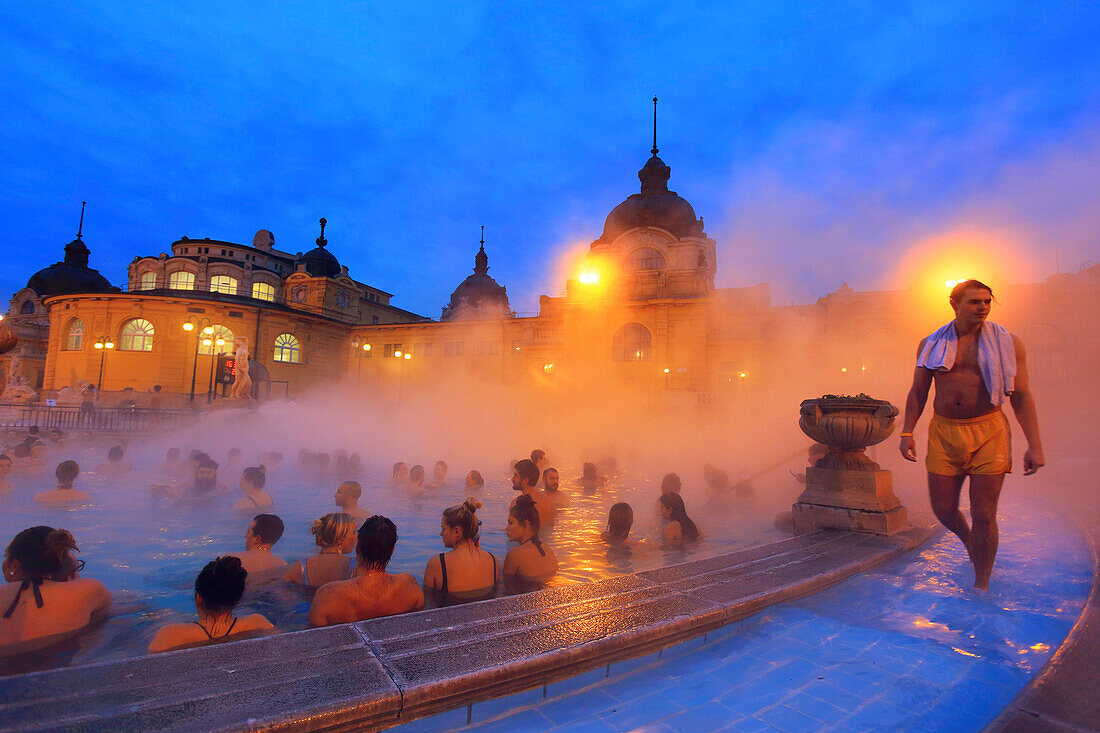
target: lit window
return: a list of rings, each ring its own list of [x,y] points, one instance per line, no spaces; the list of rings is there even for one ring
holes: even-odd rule
[[[79,318],[73,318],[70,322],[67,330],[64,350],[80,350],[82,347],[84,332],[84,326],[83,321]]]
[[[230,352],[233,348],[235,337],[231,329],[221,324],[212,324],[212,333],[208,334],[204,333],[200,338],[199,353],[204,355],[208,355],[226,353]],[[219,338],[224,340],[224,344],[220,346],[216,343]],[[210,340],[210,345],[204,345],[203,340]]]
[[[285,333],[278,336],[275,341],[274,354],[274,361],[285,363],[301,363],[301,343],[293,334]]]
[[[155,272],[146,272],[141,275],[140,280],[140,290],[151,290],[156,288],[157,277]]]
[[[666,262],[660,251],[650,247],[643,247],[632,252],[629,256],[626,262],[626,269],[630,271],[651,270],[666,268]]]
[[[651,334],[643,325],[636,323],[629,323],[620,328],[613,338],[613,360],[618,361],[649,361],[651,357]]]
[[[253,283],[252,292],[252,297],[258,299],[271,302],[275,300],[275,290],[274,286],[268,283],[260,282]]]
[[[226,294],[236,294],[238,285],[237,279],[227,275],[215,275],[210,278],[210,291]]]
[[[187,271],[178,271],[170,274],[169,279],[169,288],[177,290],[193,290],[195,285],[195,274]]]
[[[122,328],[119,349],[125,351],[151,351],[153,346],[154,326],[148,321],[141,318],[135,318],[125,323]]]

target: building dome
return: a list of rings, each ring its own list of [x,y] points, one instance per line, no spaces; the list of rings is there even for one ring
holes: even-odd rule
[[[87,266],[90,252],[79,236],[65,247],[65,259],[37,272],[28,280],[27,287],[35,292],[39,298],[68,294],[117,292],[118,288],[113,287],[98,271]]]
[[[302,255],[298,261],[299,265],[304,263],[306,272],[313,277],[337,277],[341,271],[341,266],[335,256],[325,249],[327,241],[324,236],[324,229],[327,222],[323,217],[319,221],[321,225],[321,235],[315,240],[318,246]]]
[[[487,274],[488,266],[483,240],[480,249],[475,258],[474,273],[461,282],[453,292],[448,305],[443,308],[441,317],[442,321],[511,317],[512,313],[505,287],[500,285]]]
[[[663,228],[679,238],[693,236],[703,236],[703,222],[696,217],[693,207],[687,201],[668,189],[667,185],[670,175],[670,169],[655,153],[638,173],[641,184],[641,193],[632,195],[613,209],[606,218],[603,233],[598,241],[609,244],[625,232],[637,227],[648,226]]]

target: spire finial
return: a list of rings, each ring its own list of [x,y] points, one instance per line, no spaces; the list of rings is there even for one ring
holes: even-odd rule
[[[484,249],[484,225],[481,225],[481,238],[480,242],[481,246],[481,249]]]
[[[327,243],[327,241],[324,236],[324,231],[327,221],[324,217],[319,219],[321,230],[320,236],[315,240],[318,246],[325,247]]]
[[[658,154],[657,141],[657,106],[658,98],[655,96],[652,101],[653,101],[654,110],[653,117],[653,146],[651,152],[654,156]]]
[[[488,262],[487,255],[484,248],[484,224],[480,227],[482,232],[479,252],[475,256],[475,262],[474,273],[480,275],[486,275],[488,270]]]
[[[82,225],[86,201],[82,201],[82,206],[79,225],[78,228],[78,233],[76,238],[81,241],[82,235]]]

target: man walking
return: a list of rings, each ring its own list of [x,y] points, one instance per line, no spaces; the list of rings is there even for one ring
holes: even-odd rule
[[[1029,446],[1023,458],[1024,475],[1034,474],[1044,463],[1034,400],[1029,388],[1024,345],[1002,327],[987,321],[993,297],[990,287],[976,280],[966,280],[952,290],[949,300],[956,318],[920,342],[912,387],[908,394],[899,448],[903,457],[914,462],[917,458],[913,431],[923,411],[933,380],[936,386],[926,459],[931,507],[941,523],[962,539],[974,567],[976,588],[987,590],[998,546],[996,510],[1005,474],[1011,471],[1011,433],[1001,405],[1009,400]],[[959,507],[961,488],[968,475],[972,523],[968,524]]]

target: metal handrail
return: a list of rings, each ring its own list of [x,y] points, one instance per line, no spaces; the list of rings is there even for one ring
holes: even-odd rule
[[[193,414],[193,411],[142,407],[102,407],[92,404],[84,404],[77,406],[51,406],[38,404],[0,403],[0,428],[24,428],[36,425],[44,430],[54,428],[78,430],[121,431],[136,431],[179,421]]]

